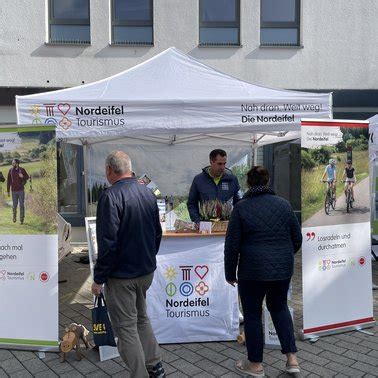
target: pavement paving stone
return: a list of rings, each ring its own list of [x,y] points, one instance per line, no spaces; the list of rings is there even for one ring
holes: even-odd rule
[[[362,353],[366,354],[370,352],[371,350],[371,349],[360,344],[356,344],[350,343],[344,341],[340,341],[335,344],[335,345],[351,350]]]
[[[231,371],[231,372],[238,373],[238,372],[235,367],[235,365],[236,359],[232,359],[230,358],[226,360],[221,362],[220,365],[227,369]]]
[[[196,363],[196,366],[209,373],[217,377],[219,377],[225,374],[227,374],[228,370],[224,367],[220,365],[217,363],[204,359]]]
[[[54,373],[54,372],[50,370],[46,370],[46,371],[41,372],[34,375],[34,377],[39,378],[53,378],[58,377],[58,375]]]
[[[320,340],[314,344],[307,341],[308,342],[302,341],[296,341],[297,349],[306,351],[310,353],[317,354],[321,353],[324,349],[318,346],[320,341]]]
[[[63,373],[63,374],[59,376],[65,378],[82,378],[86,376],[84,375],[83,375],[77,371],[73,370],[71,372]]]
[[[177,369],[168,363],[164,362],[163,365],[166,375],[168,375],[173,373],[178,370]]]
[[[378,375],[377,374],[378,369],[377,366],[373,366],[369,364],[367,364],[363,362],[357,361],[350,367],[367,373]]]
[[[162,355],[162,360],[169,363],[170,362],[179,359],[177,358],[181,358],[179,356],[169,351],[162,348],[161,347]]]
[[[316,342],[316,347],[318,352],[314,354],[318,354],[325,351],[327,351],[332,352],[340,355],[344,354],[347,350],[346,348],[340,347],[340,346],[329,343],[322,339],[320,339]],[[308,348],[304,347],[306,344],[306,346],[309,344],[305,343],[301,343],[300,348],[300,349],[304,349],[308,351],[309,352],[314,353],[314,352],[313,349],[315,346],[310,344]]]
[[[201,360],[203,357],[201,356],[204,349],[201,349],[201,355],[198,354],[184,347],[181,347],[181,348],[174,350],[172,353],[177,355],[180,358],[192,363],[195,363]]]
[[[369,341],[365,340],[360,343],[359,342],[359,346],[361,346],[378,351],[378,344],[375,340],[375,342],[373,342],[374,337],[371,337],[371,339]]]
[[[223,343],[211,342],[206,342],[208,343],[204,343],[203,346],[211,349],[215,351],[219,352],[227,348],[228,346],[221,344]],[[234,344],[236,343],[231,343]]]
[[[182,345],[186,347],[185,348],[189,349],[195,352],[199,351],[201,349],[205,346],[205,343],[201,344],[202,343],[186,343]]]
[[[0,349],[0,363],[5,360],[10,359],[14,357],[10,351],[5,349]]]
[[[274,367],[275,366],[266,365],[264,366],[265,374],[268,377],[278,377],[281,373],[282,375],[283,371]]]
[[[70,371],[73,371],[73,367],[67,362],[65,362],[61,363],[59,359],[57,359],[50,361],[46,362],[46,365],[57,374],[60,375]]]
[[[205,358],[216,363],[219,363],[223,361],[228,358],[226,356],[220,353],[208,348],[203,348],[205,349],[201,349],[200,353],[203,359],[204,358]]]
[[[24,367],[17,359],[17,358],[12,355],[11,356],[13,357],[0,362],[0,368],[1,368],[8,374],[24,369]]]
[[[193,376],[195,378],[212,378],[217,377],[213,375],[206,372],[202,372]]]
[[[98,366],[97,366],[88,360],[83,358],[81,361],[74,360],[70,361],[69,362],[72,367],[76,370],[83,374],[83,375],[87,375],[92,372],[96,371],[98,368]]]
[[[330,369],[323,366],[318,365],[308,361],[303,361],[299,363],[301,364],[300,365],[303,369],[318,375],[322,377],[333,377],[333,376],[338,373]]]
[[[222,351],[219,353],[229,358],[236,360],[236,359],[245,358],[246,355],[245,351],[244,353],[242,353],[236,350],[229,348],[227,349]]]
[[[92,372],[88,375],[87,376],[91,378],[113,377],[115,375],[110,375],[105,372],[104,371],[99,369],[100,370],[98,370],[94,372]],[[123,372],[124,374],[124,371]]]
[[[123,371],[125,369],[121,365],[116,362],[112,360],[109,360],[101,362],[101,361],[95,363],[96,366],[100,369],[106,373],[110,375]]]
[[[181,372],[190,376],[191,377],[193,377],[193,375],[198,374],[202,372],[203,371],[196,366],[194,365],[193,364],[181,359],[178,360],[172,361],[170,364],[174,367]]]
[[[329,369],[346,375],[350,377],[360,377],[364,376],[365,373],[364,372],[350,367],[351,366],[346,366],[337,362],[330,362],[329,364],[325,365],[325,368],[329,368]]]
[[[373,357],[369,355],[367,355],[353,351],[349,350],[344,353],[344,357],[347,357],[356,361],[360,361],[377,367],[377,375],[378,373],[378,362],[377,357]]]
[[[23,351],[15,350],[11,353],[21,362],[26,361],[32,359],[36,357],[36,353],[31,351]]]
[[[8,378],[8,374],[6,374],[6,373],[0,366],[0,378]]]
[[[36,357],[34,358],[23,362],[23,366],[31,373],[34,374],[48,370],[49,368],[40,358]]]
[[[179,371],[175,371],[177,372],[167,375],[167,377],[172,378],[188,378],[193,376],[189,376]]]
[[[241,375],[234,372],[230,372],[226,374],[221,376],[221,378],[235,378],[242,377]]]
[[[369,352],[368,355],[369,356],[370,356],[374,357],[378,359],[378,352],[377,350],[373,350]]]
[[[325,357],[324,358],[329,360],[335,362],[345,365],[349,366],[353,364],[354,360],[352,360],[348,358],[338,354],[328,351],[324,351],[317,356],[321,357]]]
[[[10,374],[9,375],[10,378],[31,378],[35,376],[31,374],[31,373],[25,370],[21,370]]]

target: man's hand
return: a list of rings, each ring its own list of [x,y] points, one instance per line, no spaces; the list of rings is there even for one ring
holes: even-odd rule
[[[228,283],[234,287],[235,287],[235,285],[239,282],[236,280],[232,280],[234,281],[227,281],[227,283]]]
[[[103,286],[101,283],[101,285],[94,282],[93,283],[91,289],[93,295],[97,296],[101,296],[100,295],[102,291]]]

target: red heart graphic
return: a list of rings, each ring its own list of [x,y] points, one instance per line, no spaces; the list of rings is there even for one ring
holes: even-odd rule
[[[64,115],[66,115],[69,111],[71,107],[68,103],[60,103],[59,105],[58,103],[58,107],[57,105],[59,111]]]
[[[196,275],[201,279],[205,279],[203,278],[208,274],[209,270],[208,266],[204,265],[202,266],[197,266],[195,267],[195,271]]]

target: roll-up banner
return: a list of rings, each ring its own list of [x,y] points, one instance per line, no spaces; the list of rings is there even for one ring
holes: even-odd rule
[[[303,119],[301,123],[302,157],[302,230],[303,234],[302,257],[303,281],[303,330],[300,334],[304,339],[373,326],[375,322],[373,312],[371,256],[370,196],[369,192],[368,121],[344,120],[327,120]]]
[[[58,247],[57,224],[57,176],[55,128],[45,127],[0,128],[0,296],[1,300],[0,321],[0,348],[25,349],[43,351],[58,351]]]

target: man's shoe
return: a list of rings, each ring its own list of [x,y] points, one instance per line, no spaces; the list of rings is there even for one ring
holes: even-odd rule
[[[160,362],[156,364],[152,369],[148,371],[149,373],[149,377],[152,378],[164,378],[166,377],[165,372],[163,367],[162,362]]]

